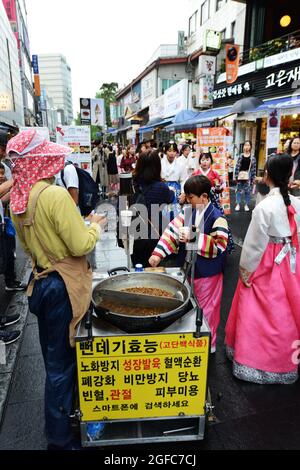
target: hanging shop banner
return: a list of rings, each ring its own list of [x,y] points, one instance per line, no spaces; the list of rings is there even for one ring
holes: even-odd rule
[[[230,193],[227,166],[227,158],[231,150],[232,138],[232,133],[227,129],[223,127],[218,127],[214,128],[201,128],[197,129],[197,147],[198,151],[207,152],[211,152],[214,162],[213,169],[218,172],[222,180],[226,185],[223,191],[220,195],[220,202],[226,215],[231,214],[230,205]]]
[[[226,81],[229,85],[233,83],[237,80],[238,76],[239,67],[240,53],[240,47],[237,45],[226,44]]]
[[[105,112],[105,104],[104,99],[92,99],[90,100],[91,104],[91,125],[92,125],[100,127],[104,127],[106,123]]]
[[[201,416],[205,414],[205,407],[207,383],[207,372],[210,343],[209,334],[204,334],[196,339],[193,334],[179,334],[162,334],[142,336],[131,336],[96,338],[92,341],[77,342],[77,361],[80,408],[83,421],[121,420],[151,418],[187,416]]]
[[[280,111],[275,108],[270,110],[268,114],[267,127],[267,143],[266,147],[267,153],[267,158],[270,154],[277,153],[280,146],[280,126],[281,120]]]
[[[80,98],[80,114],[81,124],[84,125],[91,125],[91,100],[88,98]]]
[[[69,146],[74,152],[67,158],[75,164],[76,164],[83,169],[91,173],[92,169],[91,160],[91,135],[89,126],[58,126],[56,129],[56,143]]]

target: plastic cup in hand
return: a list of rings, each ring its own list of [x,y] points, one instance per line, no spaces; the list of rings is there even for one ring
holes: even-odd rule
[[[184,242],[186,241],[186,238],[189,238],[190,232],[190,228],[186,226],[179,228],[179,241]]]
[[[121,223],[123,227],[130,227],[133,214],[133,212],[128,210],[125,210],[121,211]]]

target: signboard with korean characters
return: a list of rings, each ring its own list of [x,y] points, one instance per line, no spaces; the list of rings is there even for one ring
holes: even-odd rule
[[[125,336],[99,337],[91,341],[77,342],[77,364],[80,408],[82,421],[120,420],[186,416],[201,416],[205,414],[205,406],[207,383],[207,372],[210,343],[209,334],[204,334],[197,338],[191,333],[136,335]]]
[[[56,140],[58,144],[66,145],[70,147],[74,152],[67,158],[75,164],[77,164],[81,168],[85,170],[90,172],[92,171],[91,164],[91,134],[89,126],[58,126],[56,129]]]
[[[262,99],[262,100],[271,99],[282,96],[290,96],[300,93],[300,69],[299,60],[288,63],[283,63],[273,67],[270,67],[240,76],[233,84],[228,85],[225,81],[216,84],[213,92],[214,106],[224,106],[234,104],[237,100],[246,96],[252,95]]]
[[[230,131],[223,127],[217,127],[213,128],[197,128],[197,148],[203,152],[209,152],[212,154],[214,162],[213,169],[218,172],[223,182],[223,190],[220,196],[220,202],[226,215],[231,214],[230,203],[230,192],[227,167],[227,158],[229,155],[232,142],[232,135]]]

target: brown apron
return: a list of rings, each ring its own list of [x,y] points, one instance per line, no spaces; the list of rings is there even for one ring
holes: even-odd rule
[[[90,305],[92,293],[92,271],[89,267],[85,256],[81,257],[67,257],[63,260],[59,260],[52,255],[44,244],[38,237],[35,226],[35,215],[38,199],[41,193],[51,185],[45,183],[37,193],[33,197],[28,208],[28,217],[23,219],[19,218],[19,226],[25,241],[25,232],[24,227],[32,227],[37,240],[47,256],[52,266],[42,272],[38,273],[36,267],[36,262],[32,257],[33,274],[34,276],[28,287],[27,292],[28,297],[31,297],[35,282],[45,277],[52,272],[57,271],[64,281],[69,297],[72,309],[73,318],[70,324],[69,334],[71,347],[75,347],[75,332],[76,327],[87,311]]]

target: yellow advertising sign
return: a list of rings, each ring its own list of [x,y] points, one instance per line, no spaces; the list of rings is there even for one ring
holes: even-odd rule
[[[193,334],[176,333],[178,334],[160,334],[144,336],[100,337],[96,338],[92,341],[77,342],[77,360],[80,407],[83,421],[122,420],[130,419],[185,416],[203,416],[206,398],[208,360],[210,339],[208,333],[196,339]]]

